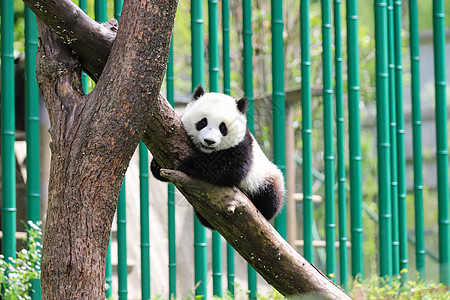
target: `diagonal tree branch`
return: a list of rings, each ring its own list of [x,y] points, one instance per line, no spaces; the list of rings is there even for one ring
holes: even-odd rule
[[[88,172],[101,173],[112,165],[110,159],[115,159],[114,168],[120,170],[115,164],[127,165],[140,137],[161,165],[166,168],[174,169],[186,157],[194,151],[189,138],[183,128],[180,119],[159,92],[168,52],[169,40],[166,33],[158,33],[159,26],[153,27],[138,17],[138,6],[152,5],[145,1],[137,5],[134,1],[126,1],[121,22],[126,28],[120,28],[114,44],[114,30],[105,30],[104,26],[92,21],[68,0],[46,1],[24,0],[61,38],[78,56],[83,66],[99,82],[94,91],[83,99],[84,109],[89,112],[77,116],[82,124],[91,124],[82,134],[95,133],[93,139],[81,144],[78,151],[89,151],[91,158],[81,157],[77,160],[68,160],[74,163],[84,162]],[[235,248],[266,280],[286,296],[308,293],[316,294],[329,299],[350,299],[343,292],[289,246],[257,211],[245,195],[237,189],[226,189],[190,179],[180,172],[167,170],[163,174],[171,179],[190,202]],[[108,212],[115,208],[115,202],[111,202],[121,184],[114,181],[113,191],[107,187],[112,185],[104,182],[94,193],[100,193],[96,202],[76,203],[69,215],[76,220],[77,216],[90,211],[92,205],[102,205],[102,201],[109,204]],[[102,256],[106,248],[108,235],[104,235],[101,244]],[[66,168],[60,161],[52,161],[52,168]],[[96,38],[92,41],[86,32],[92,32]],[[70,190],[70,186],[61,188],[60,193]],[[51,266],[50,262],[43,266],[43,272]],[[172,16],[162,16],[164,20],[173,20]],[[94,52],[96,58],[94,62],[89,58]],[[115,152],[125,147],[127,153]],[[55,220],[46,224],[61,225]],[[72,195],[55,195],[66,199]],[[109,136],[114,132],[128,133]],[[94,118],[95,113],[105,112]],[[89,180],[89,174],[81,177]],[[111,99],[106,103],[98,100]],[[151,11],[152,7],[147,7],[146,11]],[[118,114],[122,118],[114,120]],[[72,260],[76,267],[81,268]],[[62,288],[57,286],[49,288]]]
[[[270,284],[286,297],[301,294],[307,294],[314,297],[313,299],[350,299],[345,293],[291,247],[265,219],[238,188],[225,188],[212,185],[208,183],[190,178],[185,174],[179,171],[162,169],[161,175],[173,182],[195,209],[201,212],[203,217],[207,219],[239,253]]]

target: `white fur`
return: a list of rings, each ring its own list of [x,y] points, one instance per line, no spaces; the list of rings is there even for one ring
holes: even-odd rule
[[[216,93],[206,93],[198,99],[189,103],[181,119],[187,132],[191,137],[195,145],[202,151],[206,153],[230,148],[238,144],[242,141],[245,136],[246,130],[246,117],[237,108],[235,99],[227,95]],[[200,131],[196,130],[196,123],[206,117],[208,121],[208,125]],[[228,130],[227,136],[223,136],[218,128],[223,121],[226,125]],[[214,144],[210,145],[205,142],[206,139],[214,141]]]
[[[253,162],[247,175],[244,179],[239,186],[242,190],[254,193],[264,185],[268,178],[277,178],[282,181],[278,187],[280,191],[284,194],[283,176],[280,170],[268,159],[259,146],[257,142],[252,135],[253,142],[252,143],[252,150]]]

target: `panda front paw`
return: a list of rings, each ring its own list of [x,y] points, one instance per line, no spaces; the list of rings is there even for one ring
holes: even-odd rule
[[[200,165],[199,160],[194,157],[188,157],[182,161],[178,167],[177,170],[182,172],[191,177],[198,179],[205,179],[201,168],[199,167]]]
[[[154,177],[159,180],[164,182],[168,182],[169,180],[165,178],[164,178],[160,175],[161,167],[154,158],[153,158],[151,162],[150,169]]]

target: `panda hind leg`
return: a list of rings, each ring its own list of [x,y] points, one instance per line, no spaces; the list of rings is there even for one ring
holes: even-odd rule
[[[249,195],[250,199],[255,206],[267,220],[273,219],[280,211],[283,205],[284,197],[284,190],[276,185],[271,183],[269,183],[260,189],[255,193]]]
[[[207,228],[214,231],[215,229],[207,220],[196,211],[195,210],[195,214],[201,224]]]

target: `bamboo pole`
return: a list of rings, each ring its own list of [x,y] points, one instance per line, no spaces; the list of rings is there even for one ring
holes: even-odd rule
[[[438,191],[438,216],[439,240],[440,282],[446,285],[450,285],[450,229],[449,210],[448,167],[447,124],[446,88],[445,51],[445,12],[443,0],[433,0],[433,32],[434,54],[435,95],[436,131],[436,145],[437,167]]]
[[[413,157],[414,179],[414,187],[415,237],[416,245],[415,249],[416,259],[416,269],[421,279],[425,279],[425,249],[424,232],[423,209],[423,189],[422,166],[422,154],[421,127],[422,123],[421,118],[420,89],[420,67],[419,44],[418,21],[418,15],[417,0],[409,0],[409,18],[410,40],[411,79],[412,122],[413,140]]]
[[[252,37],[251,2],[250,0],[245,0],[242,2],[243,16],[243,70],[244,96],[248,98],[247,124],[253,135],[254,133],[254,106],[253,83],[253,67],[252,63],[253,59]],[[249,295],[249,299],[254,300],[257,296],[257,272],[248,264],[247,271],[247,275]]]
[[[191,3],[191,37],[192,69],[192,91],[200,84],[204,84],[204,57],[203,24],[203,1],[199,0],[193,0]],[[194,295],[206,297],[207,293],[207,252],[206,229],[200,223],[196,217],[194,217],[194,241],[195,281],[194,283],[197,287]]]
[[[208,0],[208,22],[209,44],[208,50],[209,64],[209,76],[210,92],[219,92],[219,58],[218,35],[218,0]],[[215,230],[212,234],[212,262],[213,292],[213,296],[222,297],[222,243],[220,234]]]
[[[302,140],[303,146],[302,151],[303,165],[302,163],[303,189],[303,226],[304,256],[307,261],[314,264],[314,250],[312,242],[313,207],[312,194],[312,146],[311,137],[312,133],[311,100],[311,76],[310,33],[309,13],[310,5],[310,0],[301,0],[300,14],[301,22],[301,74],[302,76],[301,91],[302,125]]]
[[[395,49],[395,73],[396,83],[397,125],[397,150],[398,172],[398,188],[399,238],[400,245],[399,249],[400,259],[399,270],[408,270],[408,242],[407,219],[406,199],[407,193],[406,189],[405,158],[405,146],[404,137],[405,133],[404,124],[403,99],[403,83],[402,50],[402,0],[394,0],[394,31],[395,35],[394,39]],[[409,273],[402,272],[402,279],[406,281]]]
[[[124,179],[120,190],[117,207],[117,232],[118,254],[118,290],[119,300],[126,300],[128,292],[127,287],[127,255],[126,232],[126,202],[125,179]]]
[[[140,237],[141,259],[141,299],[146,300],[150,299],[150,247],[149,230],[150,226],[149,215],[149,193],[148,150],[146,146],[140,140],[139,147],[140,190]]]
[[[27,219],[35,223],[40,220],[40,170],[39,151],[35,151],[39,148],[39,95],[36,77],[36,67],[37,39],[37,27],[36,18],[33,12],[25,5],[25,105],[27,158],[26,160],[27,174],[27,180],[26,184],[27,192]],[[40,286],[40,279],[33,279],[32,284],[30,295],[32,299],[40,299],[41,295]]]
[[[363,238],[362,213],[362,193],[361,150],[360,137],[361,131],[359,106],[360,102],[359,56],[358,35],[358,4],[357,0],[346,0],[347,32],[348,86],[349,133],[350,179],[351,229],[351,240],[352,244],[351,253],[352,277],[356,278],[363,279],[364,275],[363,258]]]
[[[388,16],[388,60],[389,82],[389,122],[390,146],[391,165],[390,163],[391,181],[391,197],[392,219],[392,263],[393,267],[392,272],[395,275],[399,274],[400,259],[399,254],[399,226],[398,203],[398,186],[397,147],[397,107],[396,103],[398,99],[396,95],[395,59],[394,25],[394,17],[393,0],[388,0],[388,6],[387,10]]]
[[[105,297],[106,299],[110,299],[112,296],[112,273],[111,254],[111,233],[110,235],[110,239],[107,251],[106,261],[105,272],[105,282],[108,286],[108,289],[105,289]]]
[[[378,194],[379,216],[379,235],[384,238],[379,239],[380,257],[380,276],[392,276],[392,218],[390,198],[390,157],[389,153],[390,149],[389,129],[388,82],[387,23],[387,4],[386,0],[375,0],[375,31],[376,53],[376,91],[377,113],[377,143],[378,165]]]
[[[229,45],[230,41],[229,36],[230,29],[229,22],[229,0],[222,0],[222,36],[223,40],[222,44],[223,58],[223,92],[229,96],[231,91],[230,84],[230,49]],[[234,265],[234,249],[228,242],[226,247],[227,253],[227,289],[230,294],[234,295],[235,276]]]
[[[331,18],[331,0],[322,0],[321,4],[322,8],[322,44],[323,50],[322,54],[323,78],[323,103],[324,107],[323,111],[324,133],[325,187],[325,224],[326,246],[326,274],[331,277],[334,282],[336,277],[331,274],[336,274],[336,260],[335,237],[336,233],[335,214],[335,191],[334,187],[335,181],[334,156],[333,111],[333,96],[332,65],[331,27],[332,29]]]
[[[273,135],[273,154],[274,162],[282,172],[284,177],[286,172],[285,151],[285,103],[284,80],[284,53],[283,30],[283,0],[271,0],[272,49],[272,84],[273,88],[272,97]],[[281,211],[274,221],[275,227],[282,237],[286,240],[286,208],[285,204]]]
[[[335,40],[335,77],[336,119],[336,128],[337,150],[336,148],[337,162],[338,192],[339,237],[339,260],[340,282],[341,287],[347,292],[348,287],[348,257],[347,244],[348,240],[347,235],[347,211],[346,182],[345,152],[344,112],[343,89],[343,73],[342,68],[343,59],[341,29],[341,0],[334,0],[334,22],[335,32],[334,36]]]
[[[15,105],[14,82],[14,50],[13,46],[14,38],[14,13],[13,0],[5,0],[1,2],[1,104],[1,132],[2,140],[1,144],[2,180],[2,229],[3,233],[2,244],[2,253],[6,260],[16,257],[16,241],[15,237],[16,227],[16,165],[14,148],[15,136]]]
[[[83,71],[81,77],[83,90],[85,94],[87,94],[89,93],[88,88],[88,79],[89,81],[88,75],[84,72]],[[87,0],[79,0],[79,6],[82,11],[87,14]]]
[[[176,258],[176,235],[175,212],[175,188],[173,184],[169,182],[168,187],[168,232],[169,264],[168,266],[169,270],[169,299],[175,299],[177,294],[176,291],[176,271],[177,267]],[[169,58],[167,66],[166,80],[167,92],[167,99],[173,108],[174,106],[174,89],[173,58],[173,38],[172,36],[171,44],[169,52]]]

